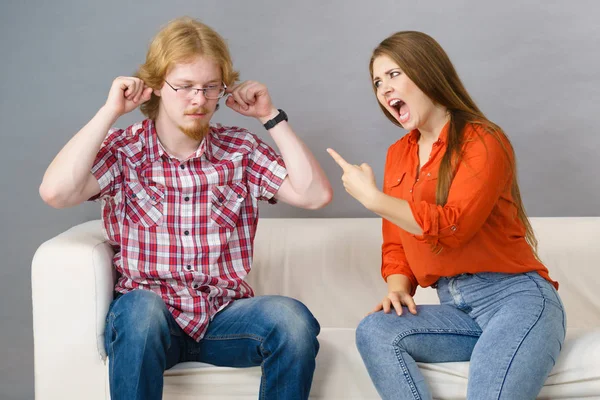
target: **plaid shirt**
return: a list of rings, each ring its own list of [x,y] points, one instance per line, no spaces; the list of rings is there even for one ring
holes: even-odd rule
[[[123,130],[111,129],[96,158],[92,171],[102,190],[91,200],[101,200],[105,236],[116,251],[113,261],[116,269],[120,273],[115,290],[123,294],[135,289],[150,290],[160,295],[177,322],[187,334],[198,341],[202,338],[212,317],[233,300],[253,296],[253,291],[244,280],[252,265],[253,243],[258,217],[258,200],[273,200],[287,173],[282,158],[256,136],[241,128],[211,125],[210,132],[192,157],[184,161],[171,157],[160,144],[152,120],[146,120]]]

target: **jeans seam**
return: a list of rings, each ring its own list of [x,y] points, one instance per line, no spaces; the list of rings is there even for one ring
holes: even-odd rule
[[[444,329],[430,329],[425,328],[421,329],[413,329],[405,331],[400,334],[394,339],[393,343],[396,347],[401,340],[408,336],[419,333],[431,333],[435,334],[439,333],[462,334],[466,335],[479,337],[482,333],[480,331],[468,330]]]
[[[263,340],[260,340],[260,349],[263,356],[263,360],[261,362],[261,370],[262,382],[260,390],[261,390],[261,394],[260,399],[265,399],[266,395],[267,379],[267,377],[265,373],[264,364],[265,360],[264,353],[265,355],[265,350],[263,347]]]
[[[265,398],[266,384],[266,377],[264,367],[264,359],[260,366],[261,367],[261,371],[262,381],[260,385],[260,393],[259,400]]]
[[[210,340],[214,341],[219,340],[225,340],[246,339],[251,339],[256,340],[262,343],[264,340],[264,338],[260,336],[256,335],[248,334],[234,334],[234,335],[212,336],[205,335],[202,340]]]
[[[481,332],[477,331],[467,330],[443,329],[412,329],[401,333],[397,336],[392,343],[394,350],[404,376],[407,381],[415,400],[421,400],[421,397],[417,390],[413,380],[406,366],[406,364],[399,348],[400,341],[409,336],[420,333],[437,334],[446,333],[457,334],[461,334],[478,337],[480,336]]]
[[[553,291],[553,295],[556,300],[547,299],[544,295],[541,288],[539,283],[534,279],[530,277],[530,278],[536,285],[543,299],[559,308],[562,312],[562,325],[564,334],[563,341],[566,336],[567,329],[566,324],[566,313],[557,291]],[[562,343],[559,348],[562,350]]]
[[[401,369],[404,376],[410,388],[413,395],[414,400],[421,400],[421,397],[417,390],[413,379],[409,372],[403,357],[400,350],[398,346],[394,346],[394,350]]]
[[[498,393],[497,399],[499,400],[506,381],[507,375],[510,368],[518,351],[523,343],[523,341],[527,338],[531,331],[539,321],[546,307],[546,299],[540,289],[536,281],[530,277],[529,277],[536,285],[542,297],[542,306],[534,322],[530,326],[520,340],[512,355],[512,356],[504,372],[502,382],[500,387]]]

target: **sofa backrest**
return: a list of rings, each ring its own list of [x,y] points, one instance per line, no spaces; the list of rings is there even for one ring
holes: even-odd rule
[[[380,276],[381,248],[381,220],[377,218],[356,218],[274,219],[262,218],[259,223],[255,243],[254,266],[247,278],[257,294],[279,294],[297,298],[307,305],[320,322],[322,327],[336,327],[355,328],[364,315],[370,311],[386,294],[386,285]],[[565,217],[561,218],[530,218],[539,242],[539,255],[549,270],[551,277],[560,283],[559,293],[566,307],[569,328],[600,326],[600,287],[596,284],[600,261],[600,217]],[[418,304],[437,304],[438,300],[434,289],[428,288],[419,288],[415,297]]]

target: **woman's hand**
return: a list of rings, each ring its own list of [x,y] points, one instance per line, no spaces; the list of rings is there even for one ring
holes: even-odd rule
[[[342,181],[347,192],[364,206],[369,209],[374,199],[379,191],[377,187],[374,173],[372,169],[368,164],[364,163],[359,166],[357,165],[353,165],[344,160],[339,154],[332,149],[327,149],[328,152],[335,161],[343,170]]]
[[[384,299],[373,309],[371,313],[377,312],[383,310],[386,314],[391,312],[392,308],[395,310],[398,316],[402,315],[403,309],[402,307],[403,305],[407,307],[410,313],[416,315],[417,313],[416,305],[412,296],[408,292],[404,291],[390,291]]]

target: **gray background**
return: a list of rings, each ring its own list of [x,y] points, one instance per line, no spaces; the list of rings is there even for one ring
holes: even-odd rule
[[[600,4],[596,1],[537,1],[507,0],[500,2],[435,0],[317,1],[180,1],[158,2],[113,0],[93,1],[2,1],[0,8],[1,134],[2,230],[0,274],[0,399],[33,399],[33,361],[30,286],[30,261],[39,244],[71,226],[100,216],[97,204],[88,204],[68,210],[55,210],[42,203],[37,190],[46,167],[67,140],[83,126],[103,103],[115,76],[131,74],[143,60],[149,41],[162,24],[177,16],[192,15],[212,26],[227,39],[242,79],[260,80],[268,85],[276,106],[286,110],[297,133],[315,153],[334,185],[334,202],[323,210],[307,212],[282,205],[262,208],[262,216],[321,217],[364,217],[372,215],[345,193],[339,181],[340,171],[324,150],[331,145],[350,161],[371,163],[380,181],[387,147],[405,133],[386,120],[378,108],[369,83],[368,62],[372,48],[394,31],[413,29],[431,34],[446,49],[470,92],[489,118],[501,125],[513,140],[519,162],[520,182],[527,210],[531,216],[597,216],[600,185],[594,181],[599,168],[600,137],[596,129],[600,123],[600,50]],[[237,115],[223,107],[214,120],[244,126],[266,137],[258,122]],[[142,117],[137,111],[117,122],[122,128]]]

